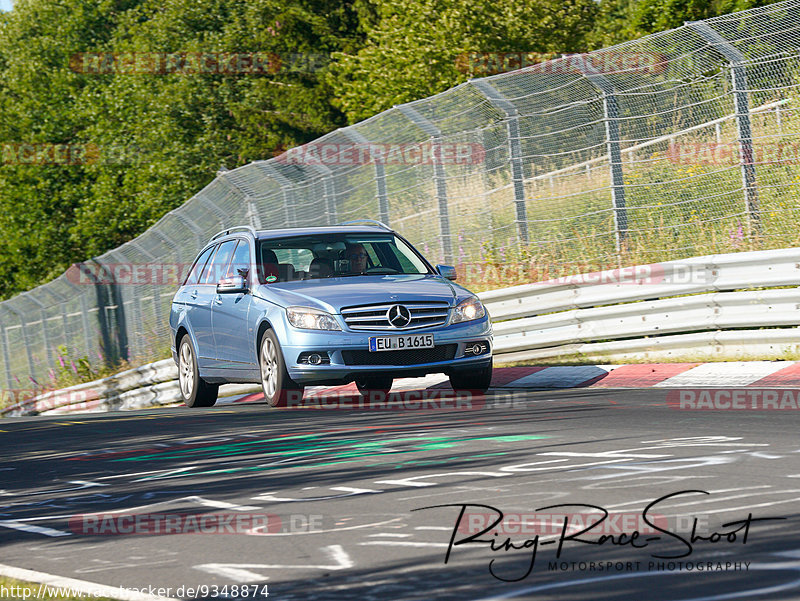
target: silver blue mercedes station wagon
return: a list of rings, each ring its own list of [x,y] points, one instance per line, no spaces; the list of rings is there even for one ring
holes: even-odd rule
[[[220,383],[260,382],[269,405],[284,404],[288,393],[300,394],[306,385],[340,385],[354,381],[362,395],[391,390],[393,378],[422,376],[431,373],[446,373],[454,390],[486,391],[492,377],[492,326],[483,304],[473,293],[453,282],[457,276],[453,266],[431,265],[412,245],[381,222],[357,221],[336,226],[259,231],[238,226],[216,234],[200,252],[173,301],[170,316],[173,356],[178,366],[182,398],[189,407],[207,407],[215,404]]]

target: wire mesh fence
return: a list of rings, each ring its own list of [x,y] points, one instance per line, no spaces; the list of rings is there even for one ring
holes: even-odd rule
[[[392,109],[278,156],[219,174],[213,182],[138,238],[70,270],[51,282],[0,304],[0,377],[11,388],[46,382],[49,370],[64,360],[56,349],[66,347],[71,355],[94,362],[139,361],[166,357],[169,348],[168,311],[178,281],[209,236],[225,227],[247,224],[259,229],[333,224],[355,218],[381,219],[413,242],[432,260],[457,266],[467,285],[486,287],[540,280],[565,274],[721,252],[799,246],[800,174],[800,0],[789,1],[707,20],[592,53],[559,58],[511,72],[471,80],[444,93]],[[508,282],[497,275],[510,265],[516,266]],[[479,54],[474,65],[486,68],[490,56]]]

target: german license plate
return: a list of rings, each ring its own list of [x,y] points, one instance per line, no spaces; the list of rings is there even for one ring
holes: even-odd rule
[[[434,348],[434,336],[431,334],[423,335],[410,335],[396,336],[374,337],[369,337],[369,350],[373,352],[383,351],[428,348]]]

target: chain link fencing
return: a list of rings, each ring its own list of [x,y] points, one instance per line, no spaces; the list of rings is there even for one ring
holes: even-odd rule
[[[800,246],[798,186],[800,182],[800,0],[788,1],[720,17],[587,54],[562,57],[515,71],[474,79],[436,96],[397,107],[278,156],[222,173],[194,197],[132,241],[71,269],[55,280],[0,304],[0,378],[10,389],[44,383],[63,361],[59,346],[92,363],[153,360],[167,356],[169,345],[168,310],[180,277],[212,234],[229,226],[247,224],[259,229],[333,224],[357,218],[377,218],[399,231],[434,261],[456,265],[465,284],[481,288],[542,280],[560,275],[716,253]],[[498,56],[475,52],[458,59],[474,73],[492,72]]]

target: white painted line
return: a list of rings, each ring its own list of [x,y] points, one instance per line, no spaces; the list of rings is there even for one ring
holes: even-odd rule
[[[671,457],[674,455],[666,454],[632,454],[621,451],[607,451],[603,452],[590,453],[578,452],[546,452],[540,453],[537,455],[552,456],[575,457],[608,458],[612,459],[617,458],[633,458],[650,459]]]
[[[386,533],[380,532],[382,533],[377,533],[368,535],[368,537],[382,537],[403,538],[407,538],[411,536],[411,534],[403,533]]]
[[[196,502],[203,506],[240,511],[254,511],[262,508],[255,506],[248,506],[235,504],[222,501],[217,501],[196,496],[192,496],[188,497],[185,497],[185,500]]]
[[[399,541],[370,541],[368,542],[362,542],[358,545],[365,546],[395,546],[416,547],[421,548],[425,547],[432,548],[445,548],[449,547],[449,543],[435,543],[421,542]]]
[[[438,527],[434,526],[428,527],[422,526],[424,527],[416,527],[413,529],[418,530],[424,530],[443,531],[452,531],[452,528],[446,527]]]
[[[27,524],[11,520],[0,521],[0,527],[2,527],[53,537],[71,536],[71,533],[55,529]]]
[[[83,593],[87,598],[103,596],[124,601],[179,601],[172,598],[158,596],[140,592],[76,579],[57,576],[41,572],[0,564],[0,576],[31,582],[36,582],[51,586],[72,589],[74,593]]]
[[[375,523],[361,524],[354,526],[349,526],[322,530],[312,529],[302,532],[280,532],[272,533],[263,531],[266,526],[262,527],[258,527],[246,532],[247,535],[260,536],[291,536],[295,537],[303,535],[312,535],[336,532],[337,533],[343,531],[383,526],[400,521],[404,518],[399,517]]]
[[[599,376],[606,375],[609,370],[599,366],[554,366],[520,378],[504,385],[504,388],[568,388],[575,387]]]
[[[301,569],[340,570],[350,568],[355,565],[341,545],[331,545],[321,549],[330,558],[333,564],[317,565],[304,564],[300,565],[266,564],[229,564],[213,563],[194,566],[195,569],[227,578],[239,582],[253,582],[267,580],[268,577],[251,570],[280,569]]]
[[[786,367],[788,362],[755,361],[751,362],[722,362],[702,364],[665,380],[654,385],[654,387],[737,387],[749,385]]]

